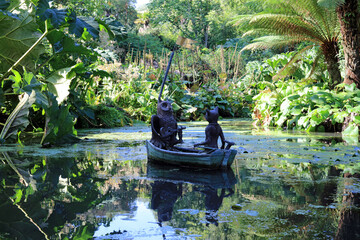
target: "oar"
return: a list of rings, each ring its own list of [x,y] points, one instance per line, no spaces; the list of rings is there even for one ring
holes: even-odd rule
[[[159,102],[161,101],[161,97],[163,90],[167,77],[171,64],[176,48],[176,46],[175,46],[171,53],[170,57],[164,77],[162,83],[158,99],[158,103]],[[197,42],[190,39],[184,38],[180,36],[177,39],[176,44],[180,46],[184,46],[186,48],[193,49],[193,45]]]
[[[173,49],[171,54],[170,57],[164,77],[162,83],[158,99],[158,102],[161,102],[161,97],[165,83],[170,67],[175,51],[175,46],[174,49]]]

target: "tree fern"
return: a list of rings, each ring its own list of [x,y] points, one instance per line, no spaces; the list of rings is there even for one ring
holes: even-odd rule
[[[251,35],[256,37],[253,42],[242,50],[261,48],[270,48],[291,45],[302,42],[310,42],[320,46],[325,58],[332,83],[335,84],[339,82],[341,77],[338,62],[338,47],[337,43],[340,32],[336,12],[330,9],[320,6],[316,0],[280,0],[275,2],[275,12],[257,14],[250,16],[238,16],[233,23],[238,24],[242,24],[247,23],[249,29],[244,35]],[[261,37],[258,36],[265,35]]]

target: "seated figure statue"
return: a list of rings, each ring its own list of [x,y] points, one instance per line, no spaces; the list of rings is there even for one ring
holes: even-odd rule
[[[156,146],[163,149],[169,149],[175,145],[179,143],[183,143],[182,136],[182,130],[186,128],[182,126],[178,126],[175,118],[173,114],[171,103],[169,101],[165,101],[159,100],[157,107],[157,115],[153,115],[151,119],[151,124],[152,134],[151,143]],[[179,139],[176,139],[178,135]]]
[[[221,149],[225,149],[225,143],[228,143],[226,149],[229,149],[235,143],[227,141],[226,141],[221,127],[218,123],[219,112],[219,108],[217,107],[216,106],[214,110],[206,110],[205,118],[209,123],[207,127],[205,129],[205,141],[200,143],[194,144],[194,147],[201,146],[203,146],[213,148],[218,148],[218,138],[220,137],[222,145],[221,144]]]

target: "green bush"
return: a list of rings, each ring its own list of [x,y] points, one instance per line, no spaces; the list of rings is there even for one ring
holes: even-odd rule
[[[359,135],[360,116],[358,116],[360,109],[360,91],[354,84],[350,85],[339,84],[337,90],[329,90],[324,87],[316,86],[308,84],[282,81],[275,84],[276,88],[274,90],[266,89],[254,97],[255,103],[255,108],[253,113],[253,117],[259,125],[270,126],[292,129],[312,131],[328,131],[333,132],[338,131],[342,131],[344,135]]]
[[[101,104],[97,105],[94,105],[89,107],[94,113],[95,119],[95,123],[93,120],[85,118],[84,116],[80,116],[77,123],[77,127],[80,128],[107,128],[122,127],[128,125],[132,125],[133,122],[126,112],[123,109],[112,106]]]

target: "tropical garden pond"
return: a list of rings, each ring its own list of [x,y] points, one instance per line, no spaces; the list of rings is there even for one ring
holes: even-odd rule
[[[260,130],[252,126],[251,121],[243,120],[227,120],[221,122],[227,139],[236,143],[233,147],[239,151],[231,168],[227,171],[211,171],[183,169],[153,165],[147,162],[145,140],[150,138],[150,129],[145,123],[123,128],[78,131],[82,141],[78,144],[49,149],[32,146],[4,145],[0,150],[1,203],[0,208],[0,239],[7,239],[355,239],[360,237],[359,221],[360,181],[356,173],[360,167],[360,147],[356,139],[343,139],[341,135],[320,133],[309,134],[291,131]],[[184,132],[185,145],[189,146],[203,139],[206,122],[185,123],[187,128]]]

